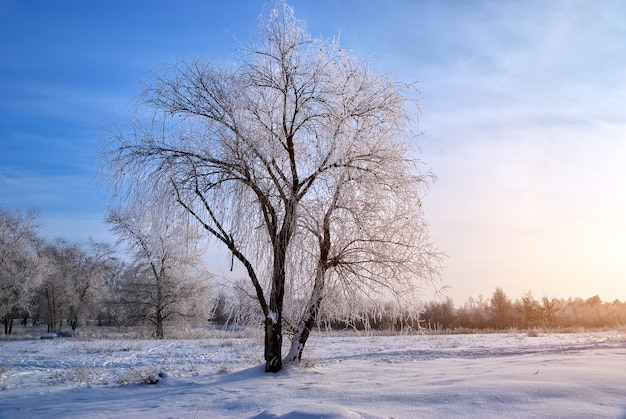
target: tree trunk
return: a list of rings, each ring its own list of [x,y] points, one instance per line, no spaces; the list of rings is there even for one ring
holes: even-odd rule
[[[54,326],[56,322],[56,318],[55,318],[53,309],[49,307],[48,311],[47,328],[47,332],[50,333],[54,331]]]
[[[330,225],[330,218],[332,214],[339,195],[339,188],[334,195],[332,206],[327,210],[325,215],[321,233],[318,237],[320,254],[317,264],[315,280],[312,292],[295,334],[293,338],[291,347],[285,362],[300,362],[306,342],[315,323],[323,295],[325,284],[325,275],[330,266],[329,261],[329,257],[331,244]]]
[[[13,319],[12,316],[8,316],[4,318],[5,334],[11,334],[12,330]]]
[[[158,339],[164,339],[163,320],[163,285],[162,280],[165,275],[165,269],[162,263],[160,271],[156,275],[156,270],[153,268],[156,278],[157,291],[156,312],[155,327],[156,325],[155,337]]]
[[[285,221],[280,233],[274,245],[274,258],[269,309],[266,316],[265,339],[265,348],[266,372],[279,372],[282,368],[282,317],[284,296],[285,272],[285,268],[286,254],[293,228],[293,220],[291,214],[293,214],[293,205],[290,205],[286,212]]]
[[[163,320],[162,311],[158,308],[156,315],[156,319],[155,323],[156,327],[155,336],[158,339],[163,339],[164,337]]]
[[[282,322],[276,313],[270,312],[266,319],[265,330],[265,357],[266,363],[265,372],[279,372],[282,368]]]
[[[279,372],[282,368],[282,314],[284,294],[285,268],[284,263],[285,257],[284,253],[276,253],[274,267],[272,292],[271,290],[269,309],[265,321],[265,348],[266,372]]]
[[[311,330],[315,323],[317,311],[316,307],[307,306],[305,313],[293,338],[290,349],[285,359],[285,363],[292,363],[301,361],[303,351]],[[319,307],[319,304],[315,305]]]
[[[285,359],[286,363],[300,362],[304,348],[311,331],[315,324],[322,299],[322,294],[324,287],[324,280],[326,267],[324,263],[320,262],[317,269],[316,278],[312,292],[304,312],[301,318],[296,332],[293,337],[290,349]]]

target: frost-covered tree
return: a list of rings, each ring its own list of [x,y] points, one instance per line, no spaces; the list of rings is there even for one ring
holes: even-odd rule
[[[125,272],[124,279],[117,289],[117,300],[133,318],[148,320],[154,327],[154,336],[159,339],[164,338],[164,321],[178,318],[201,318],[208,319],[208,274],[203,270],[196,226],[189,226],[179,222],[175,212],[171,213],[158,207],[157,202],[152,205],[138,204],[136,200],[133,205],[123,208],[111,209],[106,220],[120,241],[128,246],[133,255],[132,265]]]
[[[0,312],[5,328],[5,334],[11,333],[13,320],[17,315],[26,314],[31,311],[34,296],[46,270],[43,261],[37,253],[43,242],[37,235],[38,221],[38,215],[36,211],[32,210],[25,213],[12,212],[0,207]]]
[[[107,243],[99,243],[90,239],[87,249],[81,249],[82,255],[75,266],[76,274],[72,276],[68,321],[72,329],[75,330],[81,320],[85,319],[89,316],[95,318],[101,305],[107,297],[106,281],[108,276],[112,274],[116,267],[116,262],[113,247]]]
[[[63,325],[63,321],[71,317],[73,305],[75,286],[82,281],[82,265],[86,256],[77,244],[70,243],[63,239],[59,238],[45,246],[41,252],[41,256],[47,266],[47,270],[38,292],[38,302],[40,313],[46,322],[48,332],[59,332]]]
[[[255,39],[241,46],[235,61],[221,62],[200,58],[178,62],[149,82],[127,125],[111,134],[105,144],[106,174],[121,193],[130,190],[156,190],[163,200],[174,199],[214,238],[223,244],[245,268],[265,319],[265,370],[273,372],[282,369],[283,316],[286,303],[303,303],[301,310],[289,307],[289,313],[296,313],[296,357],[291,350],[288,360],[298,359],[319,303],[330,289],[353,295],[371,295],[385,289],[382,298],[400,294],[393,284],[414,290],[420,281],[431,276],[434,265],[417,193],[425,179],[416,173],[414,125],[417,119],[414,87],[373,71],[367,61],[360,61],[339,47],[338,42],[310,38],[304,23],[294,17],[293,8],[279,2],[267,10]]]
[[[106,283],[107,277],[116,265],[112,246],[105,243],[97,243],[91,240],[88,246],[84,247],[76,243],[71,243],[61,238],[57,238],[53,242],[42,245],[38,251],[38,260],[36,271],[40,278],[36,297],[33,301],[33,313],[37,319],[45,319],[49,331],[60,331],[65,320],[74,331],[78,326],[80,322],[96,317],[106,297]]]

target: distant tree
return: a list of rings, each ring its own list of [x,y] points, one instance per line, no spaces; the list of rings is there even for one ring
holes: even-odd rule
[[[89,316],[95,317],[106,296],[107,291],[105,286],[106,278],[114,270],[116,265],[114,251],[113,247],[107,243],[97,243],[90,239],[88,247],[80,250],[81,255],[76,261],[76,274],[72,275],[70,288],[70,304],[68,317],[68,321],[73,331],[77,328],[80,319]]]
[[[166,215],[167,211],[150,211],[151,205],[141,204],[135,204],[125,208],[112,209],[107,216],[107,221],[122,243],[127,244],[133,253],[133,265],[126,271],[124,279],[118,286],[118,301],[135,317],[147,319],[155,327],[154,336],[159,339],[164,338],[164,321],[176,318],[209,318],[207,273],[202,271],[201,253],[197,245],[198,238],[196,229],[177,222],[176,214]]]
[[[542,304],[540,308],[542,316],[545,321],[547,327],[551,328],[555,326],[556,317],[558,312],[560,308],[560,304],[559,300],[555,299],[556,298],[550,299],[546,297],[543,297]]]
[[[569,298],[562,302],[562,307],[559,314],[559,325],[563,327],[571,327],[582,326],[584,301],[580,297],[574,298]]]
[[[96,321],[98,326],[109,325],[118,325],[123,324],[128,317],[124,312],[124,308],[121,302],[121,290],[124,282],[125,274],[130,268],[131,262],[119,257],[112,257],[106,261],[106,268],[102,271],[103,275],[101,285],[101,289],[98,295],[99,304],[91,309],[92,317]]]
[[[449,297],[442,301],[434,301],[428,302],[425,306],[420,319],[424,322],[424,328],[439,330],[451,329],[456,324],[456,313],[454,309],[454,305],[452,299]]]
[[[19,315],[30,312],[33,307],[33,299],[46,270],[44,261],[39,257],[38,250],[42,245],[42,241],[36,233],[39,226],[38,213],[32,210],[24,214],[17,212],[12,212],[0,207],[0,316],[3,320],[5,334],[10,334],[12,330],[13,319]]]
[[[489,318],[492,325],[495,329],[504,329],[510,327],[512,324],[513,305],[511,300],[501,288],[497,288],[494,292],[490,300]]]
[[[610,308],[610,322],[611,326],[618,327],[623,327],[626,323],[626,302],[621,302],[616,299],[611,303]]]
[[[598,295],[594,295],[594,296],[587,299],[586,302],[589,306],[594,307],[596,307],[602,304],[602,300],[601,299]]]
[[[531,291],[528,291],[522,298],[518,306],[518,311],[521,313],[523,321],[523,327],[526,328],[534,327],[537,325],[537,321],[541,318],[541,308],[538,302],[534,298]]]
[[[486,301],[483,295],[479,295],[477,298],[469,297],[468,300],[463,307],[458,310],[459,324],[462,327],[476,329],[483,329],[487,327],[489,315],[489,306],[488,301]]]
[[[82,265],[85,256],[81,248],[76,244],[72,244],[61,238],[57,238],[53,243],[46,245],[42,251],[42,255],[47,262],[49,268],[39,289],[39,303],[43,313],[43,317],[46,321],[48,332],[60,332],[64,319],[69,319],[76,284],[82,282]]]
[[[589,326],[594,327],[601,327],[605,323],[605,319],[603,319],[603,306],[601,298],[597,295],[594,295],[586,300],[585,302],[588,308],[585,310],[587,314],[586,316],[586,320]]]
[[[412,254],[420,257],[410,262],[415,288],[435,271],[418,197],[403,194],[388,203],[383,199],[393,194],[387,190],[399,186],[403,174],[406,185],[425,181],[410,170],[416,166],[413,127],[416,120],[408,111],[415,95],[413,87],[374,73],[366,62],[361,62],[346,53],[336,42],[311,39],[302,21],[295,19],[292,8],[277,2],[260,25],[257,39],[241,48],[238,62],[221,65],[202,59],[180,62],[150,82],[130,121],[130,127],[112,135],[106,149],[107,174],[119,189],[155,190],[163,201],[173,198],[213,237],[222,243],[245,268],[265,320],[265,370],[275,372],[282,368],[283,317],[286,291],[294,293],[287,301],[303,303],[303,308],[288,310],[296,315],[296,348],[303,346],[325,291],[329,269],[333,269],[334,289],[351,293],[376,292],[378,287],[360,286],[356,279],[363,276],[371,285],[388,273],[386,290],[403,267],[392,265]],[[343,210],[343,194],[358,186],[360,177],[368,180],[351,198],[362,203]],[[376,224],[366,232],[358,231],[359,220],[349,213],[354,208]],[[385,237],[379,235],[387,217],[401,214]],[[301,249],[294,239],[296,235],[318,243],[314,247]],[[415,246],[402,240],[402,233],[423,236]],[[326,240],[328,230],[332,238],[345,220],[344,236]],[[414,206],[410,215],[399,199],[402,195]],[[406,290],[406,271],[396,279]],[[398,258],[390,257],[393,248],[403,250]],[[414,194],[414,185],[402,189]],[[296,293],[305,289],[303,298]],[[350,250],[341,254],[347,244]]]

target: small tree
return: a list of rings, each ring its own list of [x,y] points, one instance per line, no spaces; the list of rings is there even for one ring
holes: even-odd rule
[[[207,274],[201,270],[200,254],[197,244],[197,233],[193,228],[177,222],[176,214],[149,212],[149,205],[136,204],[125,209],[110,210],[107,220],[120,241],[126,243],[133,252],[133,265],[125,272],[125,278],[117,292],[121,293],[118,302],[127,308],[133,317],[146,319],[155,327],[154,336],[159,339],[164,338],[164,321],[174,318],[208,317],[208,288],[202,276]]]

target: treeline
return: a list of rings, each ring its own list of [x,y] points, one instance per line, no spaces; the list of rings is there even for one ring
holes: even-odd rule
[[[110,244],[91,241],[85,246],[59,239],[47,241],[38,234],[38,216],[36,212],[12,212],[0,207],[0,312],[5,334],[11,334],[15,320],[19,318],[22,324],[46,324],[48,332],[67,333],[88,322],[98,325],[150,325],[156,338],[163,338],[163,322],[188,319],[208,319],[210,303],[207,283],[208,273],[182,265],[180,260],[170,260],[168,252],[152,248],[147,252],[137,251],[127,258],[120,258]]]
[[[585,328],[613,328],[626,326],[626,302],[619,301],[603,302],[598,295],[586,299],[578,298],[559,299],[544,297],[538,300],[529,292],[515,300],[510,299],[501,288],[497,288],[490,298],[470,298],[462,307],[455,307],[450,297],[442,301],[434,301],[426,304],[420,318],[424,329],[441,331],[484,330],[527,329],[537,328],[556,329]]]
[[[112,245],[91,241],[84,246],[61,239],[47,241],[38,234],[38,216],[36,212],[10,212],[0,207],[0,314],[5,334],[11,334],[17,318],[24,324],[44,324],[49,332],[70,332],[87,323],[102,326],[150,326],[154,337],[164,338],[164,323],[179,325],[187,321],[212,322],[227,326],[260,326],[263,320],[246,282],[232,284],[232,289],[209,287],[211,276],[203,267],[201,254],[193,250],[200,246],[188,246],[194,241],[187,236],[183,239],[166,228],[156,229],[142,228],[141,218],[125,213],[112,213],[108,221],[116,232],[129,246],[126,256],[120,257]],[[380,330],[408,333],[420,330],[443,331],[493,330],[547,328],[610,328],[626,326],[626,301],[603,302],[599,297],[559,299],[544,297],[538,300],[530,292],[514,301],[499,287],[490,298],[470,298],[462,307],[455,307],[450,298],[400,311],[395,304],[373,301],[356,309],[331,300],[320,308],[317,327],[328,330],[356,329],[361,330]],[[286,333],[294,332],[295,325],[286,324]]]

